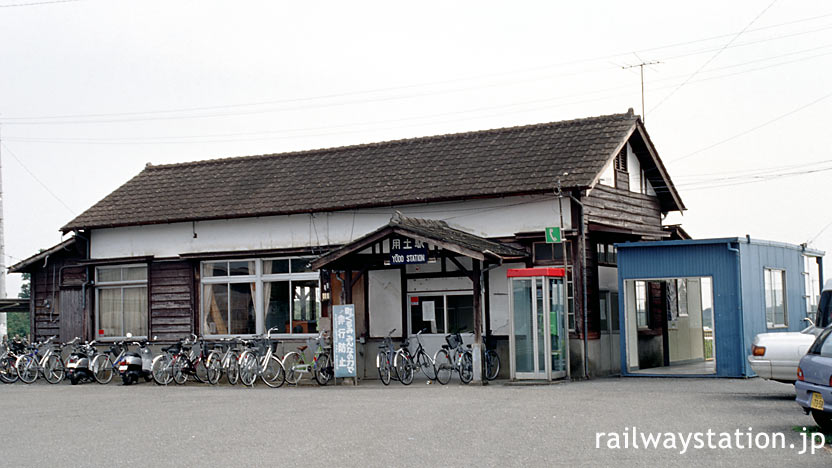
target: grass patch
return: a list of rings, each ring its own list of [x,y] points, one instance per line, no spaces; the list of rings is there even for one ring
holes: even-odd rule
[[[815,433],[822,433],[822,432],[819,426],[793,426],[792,430],[795,432],[808,434]],[[825,439],[825,443],[828,445],[832,445],[832,434],[828,433],[824,433]]]

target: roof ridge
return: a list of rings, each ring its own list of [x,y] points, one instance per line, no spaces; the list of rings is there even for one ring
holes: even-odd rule
[[[277,153],[225,157],[166,164],[154,164],[148,163],[145,169],[152,170],[202,166],[241,161],[248,161],[260,159],[269,159],[281,157],[296,157],[328,152],[336,150],[358,149],[385,146],[393,146],[418,141],[424,142],[438,139],[459,138],[475,135],[482,135],[492,133],[504,133],[551,126],[570,125],[585,122],[607,119],[635,120],[639,118],[628,111],[627,113],[593,116],[566,120],[537,123],[462,132],[431,135],[348,145],[318,148]]]

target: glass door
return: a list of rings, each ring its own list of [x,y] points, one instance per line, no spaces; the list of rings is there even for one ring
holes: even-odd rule
[[[564,283],[562,278],[547,278],[549,305],[548,313],[549,317],[550,342],[551,376],[554,379],[566,377],[569,364],[569,359],[567,342],[568,338],[565,325],[566,315]]]

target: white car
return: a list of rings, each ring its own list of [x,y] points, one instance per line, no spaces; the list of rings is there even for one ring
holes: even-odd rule
[[[755,373],[762,378],[792,384],[797,380],[797,370],[800,359],[804,356],[817,337],[832,320],[832,279],[826,283],[822,292],[815,320],[810,326],[800,332],[761,333],[755,336],[752,345],[752,351],[748,358],[748,362]]]

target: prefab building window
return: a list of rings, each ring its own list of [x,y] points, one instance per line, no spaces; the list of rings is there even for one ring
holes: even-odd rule
[[[126,265],[101,267],[96,268],[96,316],[97,330],[96,337],[101,338],[119,338],[126,337],[128,333],[136,337],[146,337],[148,328],[147,276],[147,265]]]
[[[635,281],[635,299],[637,323],[637,328],[649,328],[648,313],[648,305],[647,282],[643,281]]]
[[[780,269],[776,269],[764,268],[764,286],[767,328],[785,327],[788,325],[787,314],[787,310],[785,298],[785,271]]]

